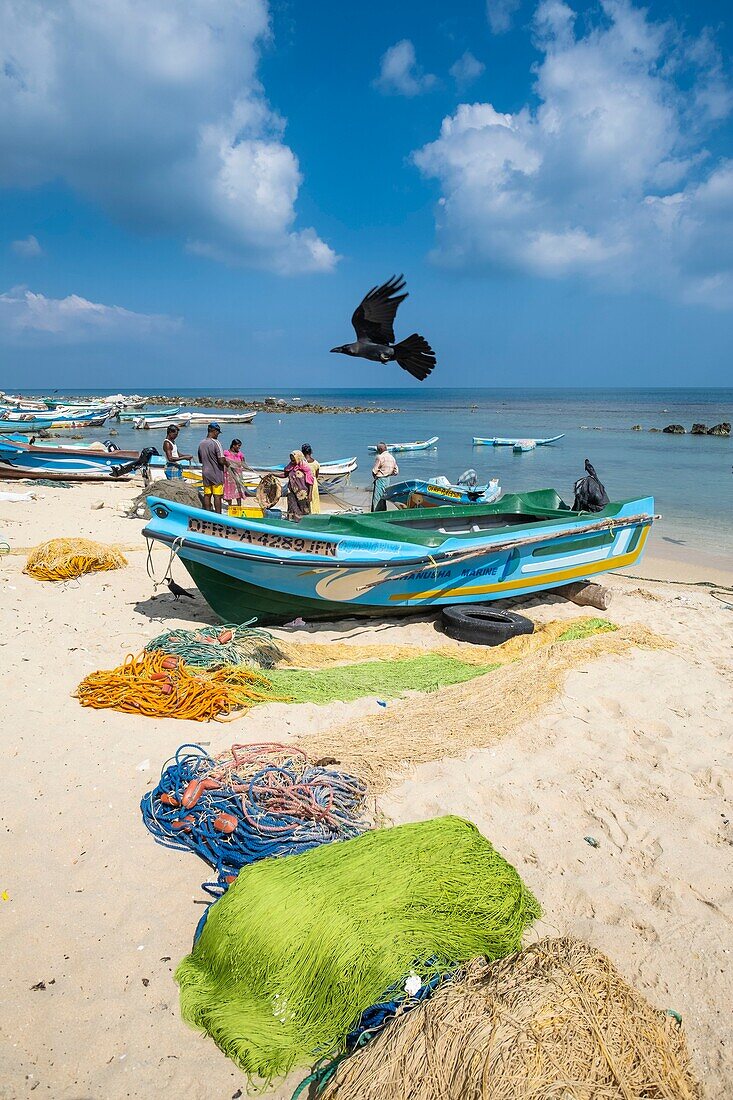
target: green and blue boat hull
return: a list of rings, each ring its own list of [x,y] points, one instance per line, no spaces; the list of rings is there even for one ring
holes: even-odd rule
[[[308,621],[424,612],[434,607],[526,595],[635,564],[641,555],[654,517],[652,497],[616,503],[593,515],[572,512],[551,489],[509,496],[494,505],[419,509],[370,515],[325,515],[306,517],[298,524],[283,520],[236,519],[150,497],[151,518],[143,534],[172,547],[213,610],[225,621],[244,621],[255,616],[262,624],[284,623],[300,615]]]

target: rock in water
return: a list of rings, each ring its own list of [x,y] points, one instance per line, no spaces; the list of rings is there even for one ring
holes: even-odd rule
[[[714,436],[730,436],[731,432],[731,424],[728,422],[721,422],[708,429],[707,434]]]
[[[641,431],[642,429],[642,425],[640,424],[634,424],[636,425],[632,426],[631,430],[636,431]]]
[[[693,423],[691,430],[691,434],[703,435],[707,433],[707,426],[703,423]]]
[[[685,427],[679,424],[671,424],[662,429],[663,432],[669,434],[685,434]]]

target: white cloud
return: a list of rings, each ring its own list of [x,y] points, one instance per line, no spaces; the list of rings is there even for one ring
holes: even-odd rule
[[[485,65],[474,56],[470,51],[466,51],[451,67],[449,71],[461,91],[480,76],[485,70]]]
[[[714,44],[707,33],[698,39],[687,39],[672,23],[655,23],[627,0],[603,0],[602,18],[582,34],[575,30],[575,12],[561,0],[543,0],[535,14],[535,41],[543,56],[536,70],[537,106],[502,115],[490,103],[462,104],[442,122],[439,138],[413,155],[423,174],[439,179],[443,194],[438,207],[438,259],[448,264],[513,269],[547,277],[583,274],[626,289],[638,285],[716,306],[733,306],[733,162],[714,163],[703,143],[712,125],[731,111],[731,97]]]
[[[127,339],[145,338],[177,329],[181,323],[179,319],[162,315],[137,313],[116,305],[110,306],[93,302],[74,294],[61,299],[50,298],[21,286],[0,294],[0,334],[12,342],[41,337],[54,342],[70,343],[94,340]]]
[[[295,204],[302,179],[297,158],[283,139],[284,122],[269,105],[256,73],[260,52],[269,34],[267,0],[61,0],[2,0],[0,7],[0,186],[33,186],[59,177],[124,223],[146,232],[179,236],[208,255],[287,273],[330,270],[338,258],[312,229],[295,229]]]
[[[39,242],[35,236],[31,234],[27,238],[15,240],[11,243],[11,247],[15,254],[23,258],[33,258],[42,254],[43,250]]]
[[[511,27],[514,16],[521,4],[521,0],[486,0],[486,9],[487,17],[492,33],[496,35],[506,33]]]
[[[375,86],[385,94],[392,94],[413,97],[429,91],[436,83],[436,76],[424,73],[417,63],[414,45],[410,40],[405,39],[386,50],[381,59],[379,75],[374,82]]]

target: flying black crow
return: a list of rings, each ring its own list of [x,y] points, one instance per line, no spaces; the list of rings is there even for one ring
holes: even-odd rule
[[[357,338],[355,342],[332,348],[331,351],[383,363],[395,361],[415,378],[422,381],[430,374],[436,364],[436,356],[427,341],[421,336],[415,333],[396,345],[393,326],[397,309],[408,293],[400,293],[407,284],[401,275],[393,278],[381,286],[371,288],[353,314],[352,322]]]

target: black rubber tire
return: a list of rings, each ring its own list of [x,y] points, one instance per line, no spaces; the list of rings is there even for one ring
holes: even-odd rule
[[[534,623],[524,616],[511,612],[499,610],[488,604],[472,604],[470,605],[456,605],[443,608],[442,613],[443,629],[447,636],[453,639],[481,645],[497,646],[518,635],[532,634],[534,630]]]

